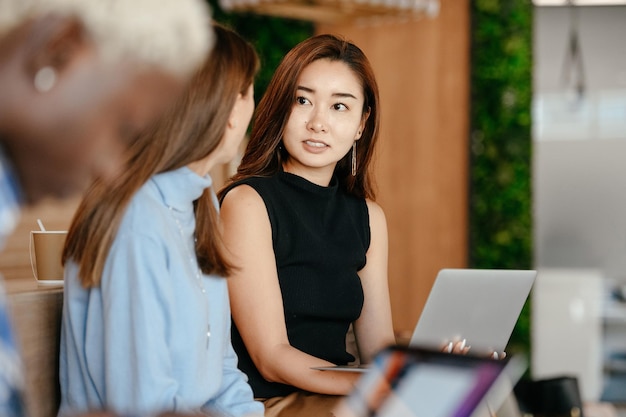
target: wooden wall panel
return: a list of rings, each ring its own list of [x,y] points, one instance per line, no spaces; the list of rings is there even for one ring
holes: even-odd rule
[[[395,331],[402,337],[409,335],[419,317],[437,271],[443,267],[465,267],[467,260],[467,246],[469,91],[469,5],[467,0],[442,0],[438,17],[401,22],[387,21],[334,25],[317,24],[316,33],[336,33],[352,40],[364,50],[373,65],[381,91],[382,117],[381,141],[375,169],[378,187],[378,201],[386,211],[390,241],[389,278]]]
[[[60,403],[59,364],[60,337],[63,297],[63,287],[39,286],[33,281],[27,281],[23,279],[6,281],[6,287],[8,303],[12,315],[14,330],[20,349],[20,353],[23,365],[25,384],[25,401],[29,417],[56,417]]]

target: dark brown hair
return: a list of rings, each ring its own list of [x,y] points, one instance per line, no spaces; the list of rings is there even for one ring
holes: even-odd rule
[[[174,170],[204,158],[216,149],[222,139],[232,110],[239,94],[245,95],[258,70],[259,60],[254,48],[234,32],[214,23],[215,46],[201,69],[196,73],[182,96],[166,115],[140,136],[129,150],[126,169],[111,182],[96,180],[87,192],[78,209],[68,233],[63,255],[63,263],[70,259],[79,264],[79,278],[84,287],[91,287],[99,284],[104,265],[127,205],[136,191],[155,174]],[[218,225],[217,214],[208,188],[195,203],[196,223],[196,253],[200,267],[204,273],[213,273],[226,276],[231,266],[224,255]]]
[[[370,165],[378,137],[379,115],[378,107],[379,99],[378,88],[371,65],[363,52],[354,44],[333,35],[325,34],[312,37],[295,46],[283,59],[276,70],[257,108],[255,119],[249,142],[237,172],[231,179],[229,184],[253,176],[271,176],[279,171],[283,163],[289,156],[281,145],[285,127],[295,102],[297,83],[304,68],[313,62],[322,59],[344,62],[360,80],[364,94],[363,115],[370,113],[357,147],[357,172],[354,177],[351,173],[351,156],[350,152],[337,163],[335,174],[341,187],[351,194],[359,197],[374,198],[374,193],[370,170]],[[223,197],[224,188],[219,194]]]

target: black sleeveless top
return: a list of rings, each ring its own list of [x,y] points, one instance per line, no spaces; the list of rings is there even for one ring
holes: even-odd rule
[[[290,344],[301,351],[337,364],[346,364],[354,360],[353,356],[346,352],[346,336],[350,324],[360,316],[364,298],[361,282],[357,272],[365,266],[366,254],[370,241],[369,215],[365,200],[347,195],[339,186],[334,177],[329,187],[321,187],[293,174],[281,172],[272,177],[253,177],[231,185],[229,190],[241,184],[247,184],[257,191],[265,203],[272,229],[272,239],[283,303],[287,332]],[[265,398],[286,395],[298,389],[292,386],[265,381],[254,365],[237,330],[233,323],[232,340],[233,346],[239,358],[239,368],[247,374],[256,398]]]

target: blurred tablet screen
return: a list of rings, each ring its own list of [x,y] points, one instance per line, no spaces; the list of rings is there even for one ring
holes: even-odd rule
[[[464,355],[456,355],[422,349],[395,346],[384,350],[378,354],[368,372],[363,375],[352,393],[344,399],[334,413],[336,417],[474,417],[494,413],[509,393],[525,368],[523,361],[507,359],[500,360]]]

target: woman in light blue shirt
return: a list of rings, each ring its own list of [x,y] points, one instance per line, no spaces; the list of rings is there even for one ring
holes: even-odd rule
[[[216,44],[204,67],[196,74],[184,96],[171,111],[131,147],[127,168],[111,183],[96,182],[83,199],[69,231],[64,254],[65,268],[65,291],[61,343],[60,374],[62,401],[59,414],[63,416],[94,410],[105,410],[124,415],[148,415],[162,412],[215,413],[225,416],[263,415],[263,406],[254,400],[245,375],[237,369],[237,358],[230,342],[230,314],[226,278],[231,268],[221,244],[216,204],[209,169],[233,159],[249,124],[254,108],[252,83],[258,68],[258,58],[252,47],[232,31],[215,24]]]

